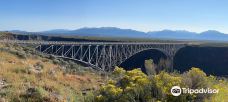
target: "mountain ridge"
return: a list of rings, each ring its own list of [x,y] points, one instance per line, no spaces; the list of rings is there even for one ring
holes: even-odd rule
[[[54,29],[45,31],[35,32],[38,33],[50,35],[60,35],[79,36],[86,36],[105,37],[121,37],[140,38],[153,38],[170,39],[197,40],[211,40],[224,41],[228,41],[228,34],[223,33],[215,30],[210,30],[199,33],[187,31],[185,30],[169,30],[167,29],[159,31],[151,31],[147,32],[139,31],[131,29],[123,29],[115,27],[100,27],[98,28],[94,27],[88,28],[90,27],[83,27],[85,28],[74,29],[76,30],[60,29]],[[19,33],[24,33],[27,31],[13,30],[8,32]],[[26,32],[29,33],[35,33],[33,32]]]

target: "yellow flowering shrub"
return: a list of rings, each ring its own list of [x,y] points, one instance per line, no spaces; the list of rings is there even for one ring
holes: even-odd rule
[[[212,95],[209,99],[205,99],[205,102],[226,102],[228,99],[228,81],[226,80],[217,80],[217,83],[216,80],[212,87],[214,89],[218,89],[219,91],[219,93],[215,94]]]
[[[116,66],[113,72],[114,75],[120,75],[125,73],[126,71],[122,68],[118,68],[120,67]]]
[[[141,87],[145,85],[148,85],[150,81],[149,80],[147,76],[139,69],[135,69],[130,71],[126,71],[122,68],[116,67],[113,73],[114,75],[118,77],[116,80],[109,80],[107,84],[101,87],[99,91],[100,94],[97,96],[96,97],[96,101],[99,102],[107,102],[112,100],[127,101],[124,99],[127,99],[125,95],[130,94],[132,94],[133,90],[134,92],[136,88]]]
[[[182,74],[174,73],[170,73],[162,71],[159,74],[155,75],[148,76],[145,74],[139,69],[135,69],[130,71],[126,71],[122,68],[116,67],[113,73],[114,77],[111,79],[107,81],[107,84],[102,86],[99,90],[95,96],[94,100],[88,102],[164,102],[178,102],[195,101],[195,99],[208,102],[213,101],[218,102],[216,101],[225,102],[226,99],[227,101],[227,96],[228,82],[225,80],[217,80],[216,77],[212,76],[207,76],[203,71],[198,68],[194,68],[194,67],[190,70]],[[198,96],[197,94],[181,94],[181,95],[177,97],[172,95],[170,91],[173,86],[177,86],[189,88],[192,88],[197,87],[195,88],[208,87],[218,89],[220,90],[219,94],[207,95],[203,95]]]
[[[164,72],[162,72],[157,75],[155,75],[154,79],[156,86],[157,87],[162,90],[162,93],[166,93],[170,95],[171,93],[170,94],[170,89],[174,86],[181,86],[181,77],[175,76],[173,76],[169,74],[168,73],[163,71]]]

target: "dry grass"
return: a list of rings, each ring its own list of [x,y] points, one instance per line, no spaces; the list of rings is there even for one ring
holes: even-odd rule
[[[40,94],[39,98],[42,98],[43,100],[54,101],[60,101],[69,100],[73,101],[77,100],[78,101],[82,101],[83,99],[82,91],[84,90],[91,91],[98,88],[101,83],[102,79],[101,80],[102,77],[95,74],[91,72],[87,72],[86,74],[82,75],[78,75],[66,73],[62,70],[60,65],[53,64],[51,60],[37,56],[36,57],[32,56],[28,57],[24,59],[6,51],[0,51],[0,80],[5,79],[8,86],[0,90],[0,98],[2,97],[7,100],[10,101],[24,101],[23,94],[24,96],[27,92],[29,88],[34,88]],[[43,67],[39,70],[36,70],[36,65],[38,64]],[[38,100],[33,100],[32,98],[29,100],[26,96],[27,100],[25,101],[36,101]],[[5,48],[6,46],[0,44],[0,48]]]

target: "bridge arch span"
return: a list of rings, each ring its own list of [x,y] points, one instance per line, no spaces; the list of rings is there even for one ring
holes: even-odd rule
[[[169,57],[168,53],[167,52],[162,50],[163,49],[155,48],[145,48],[147,49],[140,50],[135,53],[132,55],[128,57],[128,59],[136,55],[137,54],[141,53],[148,50],[154,50],[158,51],[162,53],[167,57]],[[125,61],[124,59],[123,63]],[[127,59],[126,58],[126,60],[127,60]]]
[[[144,67],[145,60],[152,59],[153,59],[154,63],[157,64],[158,64],[161,59],[169,59],[169,56],[163,51],[159,49],[155,49],[151,48],[150,49],[146,49],[138,52],[131,56],[120,64],[121,65],[117,65],[119,66],[126,69],[127,70],[131,70],[135,68],[142,68],[140,69],[144,72],[146,72],[145,65]]]

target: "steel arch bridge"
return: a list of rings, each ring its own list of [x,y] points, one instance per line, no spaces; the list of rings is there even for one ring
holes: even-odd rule
[[[75,60],[89,65],[90,66],[99,70],[108,71],[112,70],[114,67],[119,65],[127,59],[139,52],[151,49],[155,49],[162,52],[170,59],[171,63],[170,67],[172,70],[173,66],[173,59],[178,50],[190,44],[186,43],[171,43],[151,42],[65,42],[45,41],[7,41],[7,43],[11,43],[28,44],[36,45],[36,50],[45,54],[53,55],[57,57],[61,57]]]
[[[123,62],[132,56],[142,51],[151,49],[155,49],[162,52],[170,59],[171,63],[170,67],[172,68],[173,66],[173,59],[177,51],[181,48],[186,46],[186,44],[178,43],[173,44],[169,43],[122,43],[124,42],[118,43],[107,43],[101,42],[103,43],[99,43],[93,42],[95,43],[76,43],[68,44],[70,43],[64,44],[65,43],[61,44],[60,43],[56,44],[41,44],[35,48],[42,53],[54,55],[58,57],[68,58],[82,62],[100,70],[109,71],[116,66],[120,65]]]

